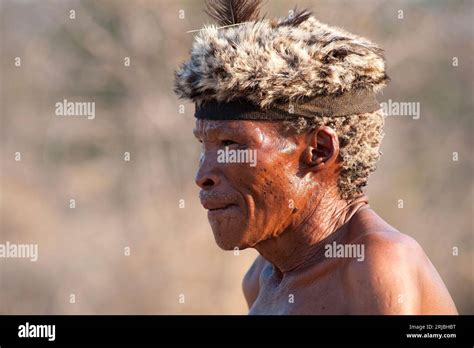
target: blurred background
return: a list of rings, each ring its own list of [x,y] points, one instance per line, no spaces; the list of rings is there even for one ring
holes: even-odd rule
[[[36,263],[25,259],[0,259],[0,314],[244,314],[248,311],[241,290],[241,279],[257,254],[253,249],[236,254],[220,250],[216,245],[204,209],[200,206],[194,178],[200,149],[192,134],[194,106],[177,100],[172,91],[174,70],[187,58],[194,34],[186,32],[212,22],[203,13],[203,1],[142,0],[54,1],[0,0],[1,98],[1,140],[0,243],[38,243],[39,259]],[[473,314],[473,158],[472,154],[473,68],[473,1],[330,1],[268,0],[263,12],[269,17],[284,15],[295,6],[311,8],[319,20],[370,38],[385,48],[391,82],[379,101],[420,102],[421,117],[387,117],[379,169],[371,178],[368,191],[372,208],[397,229],[417,239],[442,276],[460,312]],[[55,104],[64,100],[95,102],[95,119],[55,116]],[[124,161],[124,152],[130,152],[130,161]],[[70,199],[75,199],[76,208],[70,209]],[[21,161],[15,161],[16,152],[21,152]]]

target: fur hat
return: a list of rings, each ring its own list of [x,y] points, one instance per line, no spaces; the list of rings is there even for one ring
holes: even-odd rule
[[[226,107],[231,111],[223,114],[231,115],[236,105],[244,109],[240,113],[248,116],[233,118],[265,119],[264,114],[274,115],[269,117],[283,119],[300,115],[308,117],[317,114],[328,116],[340,116],[377,110],[379,106],[374,94],[383,88],[388,80],[385,70],[385,63],[382,49],[370,41],[339,28],[331,27],[316,20],[308,10],[294,10],[291,15],[273,20],[258,17],[261,1],[243,0],[216,0],[207,3],[207,13],[223,27],[205,26],[195,37],[190,60],[183,64],[175,74],[175,93],[181,98],[188,99],[196,104],[196,114],[206,119],[206,114],[214,114],[213,118],[224,118],[222,111]],[[297,115],[289,115],[286,111],[289,103],[296,103],[298,110]]]

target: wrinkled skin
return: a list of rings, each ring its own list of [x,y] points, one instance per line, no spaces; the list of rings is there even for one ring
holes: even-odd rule
[[[362,196],[348,202],[341,198],[337,186],[340,167],[338,137],[331,128],[323,127],[306,134],[294,135],[284,132],[280,123],[265,121],[239,121],[196,120],[194,135],[203,145],[196,182],[200,189],[201,204],[208,210],[208,217],[217,245],[226,250],[254,248],[260,253],[244,278],[243,289],[251,314],[457,314],[456,308],[439,275],[416,241],[397,231],[380,218],[368,205],[366,197]],[[355,244],[364,245],[365,254],[362,263],[353,257],[332,258],[325,256],[324,247],[334,241],[340,244]],[[247,163],[218,163],[218,151],[226,148],[230,150],[253,149],[257,154],[257,164],[254,168]]]

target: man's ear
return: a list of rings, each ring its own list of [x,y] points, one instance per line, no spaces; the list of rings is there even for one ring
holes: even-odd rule
[[[339,153],[339,144],[336,132],[331,127],[323,126],[314,130],[308,134],[308,146],[304,153],[303,159],[306,165],[313,170],[318,170],[328,166],[328,165],[336,163]]]

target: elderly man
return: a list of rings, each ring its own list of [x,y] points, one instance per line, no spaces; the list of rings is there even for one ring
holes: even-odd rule
[[[259,18],[260,1],[215,1],[208,3],[207,13],[217,20],[220,27],[210,26],[198,31],[191,53],[191,59],[176,72],[175,92],[196,104],[194,136],[202,143],[202,153],[196,179],[202,204],[208,211],[208,218],[218,245],[225,250],[255,248],[260,254],[244,277],[243,289],[251,314],[456,314],[456,308],[441,278],[419,245],[411,238],[397,231],[371,210],[363,190],[379,156],[379,148],[382,137],[383,115],[374,94],[388,82],[382,50],[369,40],[319,22],[307,11],[291,11],[289,16],[273,20]]]

